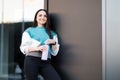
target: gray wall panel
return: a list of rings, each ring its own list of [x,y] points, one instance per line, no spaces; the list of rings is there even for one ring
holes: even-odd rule
[[[104,68],[105,68],[105,80],[120,80],[120,61],[119,63],[120,59],[120,7],[119,9],[120,5],[120,0],[106,0],[105,5],[106,12],[105,13],[106,16],[105,17],[106,20],[105,23],[106,26],[105,27],[106,34],[104,35],[106,35],[105,42],[106,42],[105,47],[106,45],[105,50],[106,50],[105,55],[105,60],[106,64]]]

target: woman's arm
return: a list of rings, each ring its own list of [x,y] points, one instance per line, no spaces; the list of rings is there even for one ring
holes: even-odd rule
[[[26,54],[33,51],[42,51],[46,49],[46,47],[40,45],[40,42],[37,41],[31,38],[27,32],[23,32],[22,37],[21,46],[20,44],[20,49],[23,54]]]
[[[56,34],[53,38],[54,39],[49,39],[45,41],[45,44],[52,44],[51,53],[54,57],[55,56],[58,54],[59,48],[60,46],[58,42],[58,38]]]
[[[30,37],[28,33],[27,32],[23,32],[22,37],[20,48],[21,52],[24,54],[28,53],[28,48],[31,46],[32,42]]]

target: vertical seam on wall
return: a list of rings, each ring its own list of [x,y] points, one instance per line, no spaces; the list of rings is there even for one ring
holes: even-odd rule
[[[107,30],[106,17],[106,0],[102,0],[102,80],[106,80],[106,69],[107,65],[106,64],[107,58],[106,54],[107,56],[106,52],[107,54],[107,49],[106,51],[107,47],[106,44],[107,46]]]

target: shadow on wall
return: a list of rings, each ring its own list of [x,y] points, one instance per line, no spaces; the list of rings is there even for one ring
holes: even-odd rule
[[[52,57],[52,61],[54,66],[60,75],[62,79],[63,80],[71,80],[70,76],[71,75],[64,71],[66,70],[63,69],[63,65],[67,63],[68,61],[68,64],[73,61],[69,59],[69,58],[73,59],[71,58],[74,57],[73,53],[71,49],[72,48],[70,44],[68,44],[64,43],[64,42],[61,35],[60,36],[62,26],[60,25],[61,23],[61,19],[59,15],[54,13],[51,13],[50,15],[50,19],[51,23],[50,21],[51,27],[51,29],[55,31],[58,35],[58,38],[60,46],[60,50],[57,56],[56,57]],[[69,57],[68,56],[69,54]]]

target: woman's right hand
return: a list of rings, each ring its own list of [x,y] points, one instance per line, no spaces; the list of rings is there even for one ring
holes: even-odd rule
[[[47,50],[47,47],[44,45],[37,47],[38,49],[38,51],[42,51]]]
[[[42,45],[38,47],[29,47],[27,51],[29,52],[36,51],[42,51],[47,50],[47,47],[44,45]]]

